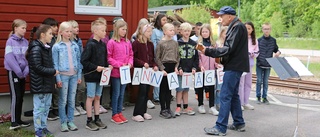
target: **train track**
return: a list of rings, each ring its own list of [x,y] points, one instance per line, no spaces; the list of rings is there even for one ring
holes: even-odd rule
[[[298,84],[300,89],[300,90],[309,91],[315,91],[320,92],[320,82],[316,81],[312,81],[302,80],[294,79],[280,80],[279,77],[271,76],[269,78],[269,85],[272,86],[282,87],[283,88],[298,89]],[[254,73],[252,77],[253,78],[252,81],[254,83],[256,83],[256,76]]]

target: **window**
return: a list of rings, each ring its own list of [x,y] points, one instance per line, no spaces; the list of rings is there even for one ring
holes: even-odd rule
[[[122,0],[75,0],[75,14],[79,14],[94,15],[109,15],[118,16],[122,16],[121,10],[122,4]]]

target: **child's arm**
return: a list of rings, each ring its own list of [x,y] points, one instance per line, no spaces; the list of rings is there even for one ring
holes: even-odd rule
[[[199,66],[199,57],[198,52],[195,48],[194,51],[195,53],[193,59],[194,59],[193,62],[193,68],[192,69],[194,72],[198,70]]]
[[[111,65],[115,68],[119,68],[124,65],[123,64],[123,63],[120,62],[114,59],[114,51],[115,53],[114,48],[115,44],[113,39],[109,40],[109,41],[107,45],[108,55],[108,61],[109,65]]]
[[[275,57],[279,57],[281,53],[279,50],[276,40],[275,38],[275,48],[273,52],[275,53]]]
[[[159,40],[158,39],[156,34],[156,30],[154,28],[151,36],[151,40],[154,46],[157,46]]]
[[[40,52],[41,51],[40,47],[35,47],[31,49],[29,53],[29,65],[36,70],[35,71],[35,72],[41,75],[48,76],[53,76],[55,75],[57,71],[53,68],[48,68],[42,65],[42,56]]]
[[[164,66],[161,61],[162,51],[163,53],[161,46],[163,45],[159,44],[156,48],[156,58],[155,62],[156,62],[160,71],[163,71],[165,67]]]
[[[138,58],[137,57],[138,53],[139,55],[139,46],[138,41],[134,41],[132,45],[133,52],[134,56],[134,62],[135,66],[142,67],[144,66],[145,62]]]
[[[132,68],[133,66],[133,60],[134,56],[131,43],[132,42],[128,41],[129,47],[129,55],[128,66],[129,64]]]
[[[15,57],[14,58],[12,43],[10,38],[8,41],[7,39],[5,50],[5,56],[4,56],[7,63],[14,73],[20,78],[24,78],[24,76],[23,72],[20,67]]]
[[[151,52],[151,58],[150,56],[151,62],[150,66],[151,66],[156,70],[158,70],[157,63],[156,65],[155,59],[155,55],[153,54],[156,54],[152,51],[154,51],[154,46],[152,42],[150,42],[151,51],[148,52]]]
[[[78,66],[77,75],[78,79],[78,83],[81,83],[82,71],[83,66],[82,66],[81,62],[80,58],[81,60],[81,50],[79,48],[81,47],[75,46],[78,50],[74,50],[78,52],[76,52],[76,57],[78,58],[76,58]]]
[[[52,49],[52,57],[54,65],[54,69],[59,71],[59,64],[58,66],[59,62],[59,55],[58,46],[60,45],[56,44],[55,44]],[[61,82],[61,78],[59,73],[57,76],[56,74],[56,77],[57,83]]]
[[[179,46],[177,42],[175,42],[176,49],[177,53],[176,52],[177,56],[176,58],[177,64],[176,63],[175,68],[179,68],[178,67],[180,64],[180,59]]]
[[[259,51],[258,40],[256,40],[256,44],[254,49],[253,50],[253,58],[255,58],[259,55]]]
[[[83,66],[83,70],[84,68],[87,72],[91,71],[96,70],[98,66],[92,63],[91,63],[90,59],[93,53],[93,45],[91,45],[89,41],[88,41],[84,50],[81,55],[81,63]]]

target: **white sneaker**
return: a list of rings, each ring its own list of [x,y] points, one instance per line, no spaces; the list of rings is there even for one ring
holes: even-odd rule
[[[244,108],[241,104],[241,110],[244,111]]]
[[[254,106],[253,106],[249,104],[245,104],[243,107],[244,109],[253,110],[254,110]]]
[[[74,116],[80,116],[80,114],[78,110],[76,109],[74,109]]]
[[[219,115],[219,111],[217,111],[215,107],[211,107],[209,110],[209,114],[210,113],[216,116]]]
[[[150,99],[149,101],[148,99],[147,104],[147,108],[152,109],[156,108],[155,107],[155,106]]]
[[[103,113],[107,113],[108,111],[101,105],[100,104],[99,113],[102,114]]]
[[[74,108],[82,115],[86,115],[86,111],[80,106]]]
[[[202,105],[198,107],[198,112],[201,114],[205,114],[206,112],[206,111],[203,105]]]

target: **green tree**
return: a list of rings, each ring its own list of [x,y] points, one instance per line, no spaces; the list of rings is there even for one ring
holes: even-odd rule
[[[187,0],[162,0],[162,5],[189,5],[191,3],[197,3],[201,4],[204,3],[204,0],[191,0],[193,1]]]
[[[283,17],[282,13],[280,12],[274,12],[272,18],[271,16],[270,22],[272,25],[272,36],[277,37],[281,37],[283,36],[283,32],[285,32],[286,28],[284,24]]]
[[[210,21],[211,15],[207,8],[203,7],[205,6],[200,6],[196,3],[193,3],[191,7],[183,9],[182,12],[183,13],[176,13],[180,16],[187,21],[194,24],[197,22],[209,23]]]
[[[148,8],[150,8],[162,6],[162,0],[148,0]]]

